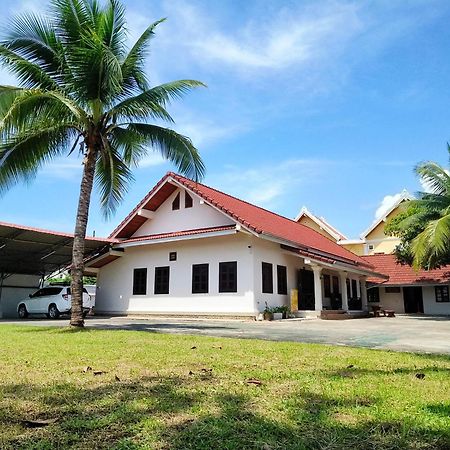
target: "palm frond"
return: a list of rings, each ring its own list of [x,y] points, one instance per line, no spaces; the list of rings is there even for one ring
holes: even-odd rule
[[[33,178],[40,167],[56,156],[62,154],[70,143],[70,141],[76,137],[75,130],[65,124],[50,124],[42,123],[36,124],[35,128],[21,131],[0,144],[0,193],[5,191],[13,185],[20,181],[24,181],[28,182]]]
[[[152,88],[138,95],[129,98],[116,105],[109,111],[108,115],[119,119],[130,120],[143,120],[151,118],[161,119],[173,123],[173,119],[166,110],[165,107],[171,100],[181,98],[183,94],[187,93],[188,91],[197,87],[204,87],[204,84],[195,80],[179,80]]]
[[[422,181],[428,186],[429,186],[433,194],[442,195],[450,192],[450,177],[446,170],[438,164],[434,162],[425,162],[427,163],[422,163],[416,166],[415,171]]]
[[[187,137],[179,134],[173,130],[166,128],[153,125],[137,123],[128,124],[128,129],[140,134],[146,142],[154,150],[159,151],[162,157],[175,164],[177,168],[181,173],[198,181],[204,176],[205,171],[205,167],[197,149],[193,145],[191,140]]]
[[[151,24],[142,34],[131,49],[122,64],[123,84],[124,92],[131,93],[134,89],[138,88],[142,91],[147,91],[149,87],[145,71],[144,63],[149,50],[149,44],[154,35],[154,30],[158,25],[167,19],[163,18]]]
[[[54,90],[58,88],[57,84],[55,82],[39,65],[29,61],[23,57],[6,47],[4,42],[0,44],[0,57],[3,67],[7,69],[10,73],[16,75],[23,87],[32,88],[50,89]]]
[[[100,200],[102,211],[105,217],[108,218],[114,213],[118,205],[122,202],[124,194],[127,192],[129,183],[135,179],[130,170],[121,158],[118,152],[113,147],[108,145],[101,153],[97,161],[96,168],[96,185],[100,192]]]

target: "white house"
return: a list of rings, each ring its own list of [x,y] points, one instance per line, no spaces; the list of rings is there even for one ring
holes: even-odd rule
[[[96,306],[98,312],[114,314],[135,313],[255,316],[267,307],[289,305],[293,310],[321,312],[323,308],[363,310],[367,308],[366,277],[379,276],[370,263],[317,232],[301,224],[176,174],[168,173],[118,226],[110,236],[112,245],[110,250],[88,262],[87,271],[98,275]]]

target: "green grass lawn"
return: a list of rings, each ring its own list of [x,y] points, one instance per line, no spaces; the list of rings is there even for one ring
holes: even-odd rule
[[[64,329],[0,326],[0,449],[17,448],[216,449],[450,449],[450,358],[318,345],[157,334],[131,331],[90,331],[74,332]],[[56,419],[55,423],[39,428],[30,428],[26,420]],[[248,379],[260,380],[262,385],[248,384]],[[417,372],[426,375],[423,379],[416,378]],[[93,370],[83,371],[89,365]],[[99,369],[103,374],[93,375]]]

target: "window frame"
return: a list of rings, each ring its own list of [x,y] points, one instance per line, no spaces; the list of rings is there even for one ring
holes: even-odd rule
[[[170,266],[159,266],[155,267],[154,274],[154,295],[166,295],[170,293]],[[161,276],[166,274],[167,272],[167,280],[161,280]],[[159,273],[162,272],[162,274]]]
[[[332,282],[330,274],[325,274],[323,275],[324,293],[324,297],[329,298],[331,298],[332,291],[331,288],[331,282]]]
[[[380,288],[377,286],[367,289],[367,299],[368,303],[379,303],[380,301]]]
[[[439,286],[435,286],[435,299],[436,303],[450,303],[450,299],[449,286],[447,285],[437,285]],[[439,296],[440,297],[442,299],[438,300]],[[438,296],[438,292],[440,292],[440,293]],[[445,290],[445,294],[444,296],[444,292]]]
[[[262,293],[265,294],[273,294],[273,265],[272,263],[262,262],[261,264],[262,286]]]
[[[200,264],[192,264],[192,294],[209,294],[209,263],[202,263]],[[201,280],[195,280],[196,275]],[[195,271],[200,270],[200,273],[196,274]],[[202,276],[204,279],[202,280]]]
[[[287,267],[283,265],[277,265],[277,293],[280,295],[287,295],[288,293],[287,278]]]
[[[224,261],[219,263],[219,268],[218,293],[238,293],[237,286],[237,282],[238,272],[237,261]],[[230,274],[228,271],[231,267],[234,274],[234,280],[230,280]],[[223,280],[226,275],[228,278],[227,280]],[[224,273],[224,269],[226,272],[228,273]]]
[[[401,287],[397,286],[386,286],[385,289],[385,293],[388,294],[397,294],[401,293]]]
[[[147,277],[148,273],[147,268],[134,268],[133,271],[133,278],[132,295],[147,295]],[[143,274],[143,278],[141,280],[137,280],[138,273]],[[137,285],[138,282],[143,284],[143,286]],[[138,289],[139,286],[142,289]]]

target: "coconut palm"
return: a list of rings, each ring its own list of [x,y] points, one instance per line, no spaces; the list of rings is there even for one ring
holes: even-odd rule
[[[402,239],[402,243],[399,249],[400,256],[406,256],[405,260],[412,263],[414,267],[428,269],[435,268],[450,263],[450,178],[449,171],[435,162],[426,162],[418,165],[414,170],[428,191],[418,193],[418,199],[413,201],[407,211],[393,220],[387,227]]]
[[[121,201],[132,177],[132,170],[148,152],[158,151],[165,158],[175,164],[180,172],[197,179],[203,175],[204,167],[201,157],[189,138],[161,125],[174,122],[166,109],[170,101],[203,84],[193,80],[182,80],[151,87],[146,75],[146,64],[149,44],[155,28],[162,20],[150,25],[132,47],[128,48],[124,6],[117,0],[108,0],[106,4],[95,0],[52,0],[47,15],[24,14],[13,19],[8,25],[8,32],[0,44],[0,58],[4,66],[18,78],[20,86],[0,86],[0,190],[5,190],[18,181],[30,179],[42,166],[58,156],[78,152],[84,162],[74,235],[71,271],[72,312],[71,326],[83,326],[82,305],[82,288],[83,262],[88,215],[94,181],[100,193],[102,211],[109,217]]]

